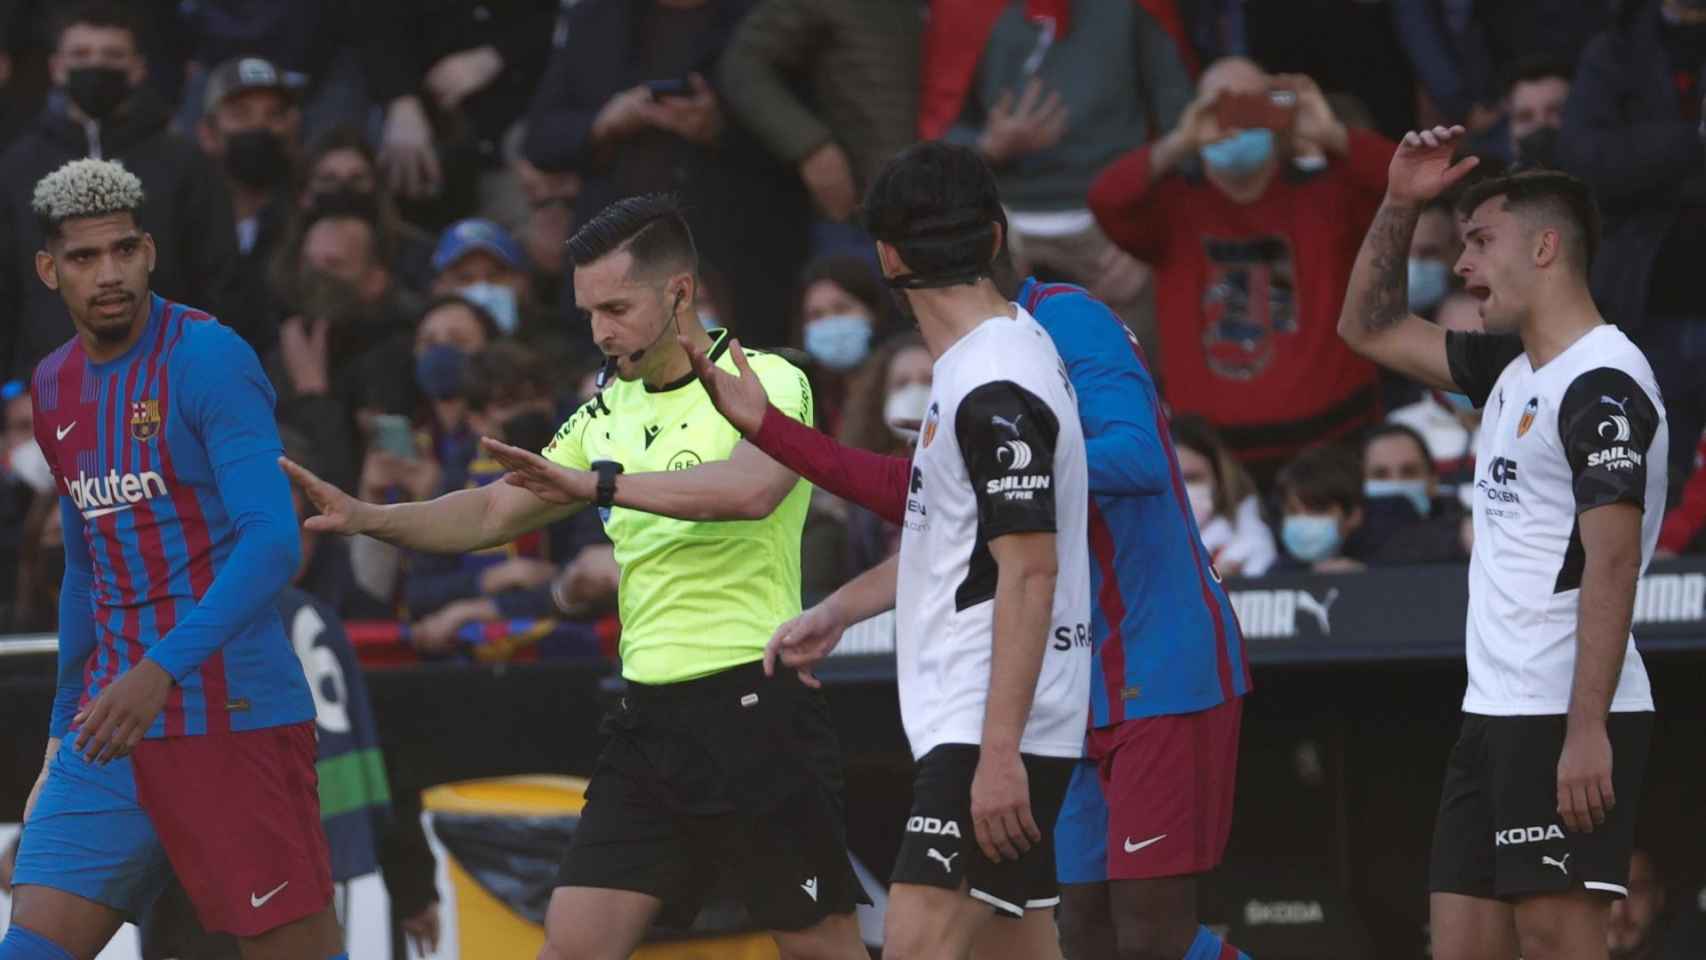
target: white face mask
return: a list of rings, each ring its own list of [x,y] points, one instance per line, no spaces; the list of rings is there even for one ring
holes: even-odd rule
[[[1205,482],[1192,482],[1186,484],[1187,494],[1197,523],[1200,528],[1206,525],[1214,516],[1214,489],[1211,483]]]
[[[22,481],[38,494],[46,494],[52,491],[54,487],[51,470],[40,447],[32,438],[19,444],[9,452],[6,464],[12,474]]]
[[[927,410],[931,391],[929,386],[921,384],[911,384],[890,393],[885,404],[884,416],[885,422],[898,437],[910,443],[917,439],[919,427]]]

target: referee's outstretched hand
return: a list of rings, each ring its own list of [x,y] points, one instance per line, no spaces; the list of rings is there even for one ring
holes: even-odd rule
[[[1607,730],[1603,724],[1583,730],[1571,723],[1567,730],[1557,769],[1557,790],[1558,812],[1566,827],[1574,832],[1592,833],[1596,825],[1603,824],[1607,814],[1615,805],[1612,777],[1613,753]]]
[[[539,454],[484,436],[480,442],[485,452],[508,471],[503,478],[504,482],[527,490],[545,502],[565,505],[589,501],[596,497],[596,480],[595,475],[586,471],[571,470],[547,460]]]
[[[694,371],[719,413],[744,436],[750,436],[759,430],[769,405],[767,393],[750,366],[738,339],[731,341],[729,351],[739,375],[720,369],[704,353],[684,337],[678,337],[678,342],[688,357]]]
[[[773,676],[778,659],[784,667],[795,669],[804,684],[814,689],[821,688],[821,682],[812,674],[812,667],[830,654],[839,642],[848,624],[828,600],[816,605],[778,627],[765,648],[763,664],[766,676]]]

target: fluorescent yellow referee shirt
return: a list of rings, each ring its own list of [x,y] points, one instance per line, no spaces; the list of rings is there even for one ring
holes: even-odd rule
[[[619,507],[600,511],[621,571],[619,585],[622,673],[626,679],[648,685],[685,681],[758,660],[777,626],[801,612],[800,546],[811,486],[801,479],[768,517],[753,521],[704,522],[674,519]],[[655,389],[639,381],[615,381],[577,410],[561,427],[542,455],[559,465],[583,471],[599,460],[619,461],[627,474],[685,469],[728,458],[741,436],[717,411],[697,378],[690,374],[671,384]],[[806,374],[779,356],[748,350],[749,361],[775,407],[805,424],[813,423],[813,400]],[[734,372],[726,331],[716,329],[710,357],[720,368]]]

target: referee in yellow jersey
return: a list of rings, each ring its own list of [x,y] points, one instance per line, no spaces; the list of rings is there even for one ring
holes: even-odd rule
[[[655,918],[685,927],[721,877],[731,877],[753,919],[771,931],[784,958],[865,959],[853,911],[862,894],[845,848],[842,760],[824,700],[789,670],[764,678],[761,655],[775,628],[800,612],[800,544],[810,486],[744,441],[717,412],[693,372],[677,336],[731,370],[726,330],[705,331],[697,321],[697,251],[681,210],[671,197],[641,196],[617,201],[579,229],[569,242],[575,296],[615,377],[563,425],[541,457],[487,440],[487,451],[512,469],[507,480],[428,501],[384,506],[358,501],[287,460],[283,466],[320,510],[310,529],[370,536],[415,550],[453,554],[501,544],[592,504],[598,508],[620,567],[621,658],[628,690],[606,724],[611,737],[592,777],[585,806],[547,915],[546,960],[627,959]],[[751,352],[751,366],[778,408],[811,424],[813,399],[805,375],[780,357]]]

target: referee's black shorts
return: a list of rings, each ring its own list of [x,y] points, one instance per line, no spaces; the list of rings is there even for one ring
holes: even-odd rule
[[[845,845],[842,755],[821,693],[804,686],[791,669],[767,679],[756,662],[684,683],[653,686],[632,684],[604,722],[611,738],[598,761],[573,841],[558,876],[557,885],[629,890],[657,897],[664,902],[661,924],[686,929],[712,891],[732,893],[762,929],[791,931],[809,928],[828,915],[849,913],[864,898]]]
[[[1490,716],[1467,714],[1449,759],[1434,833],[1430,867],[1430,891],[1506,899],[1580,888],[1619,898],[1626,896],[1636,814],[1640,801],[1653,722],[1652,712],[1611,713],[1607,724],[1613,759],[1614,807],[1591,833],[1572,833],[1557,815],[1557,767],[1565,736],[1566,716]]]

